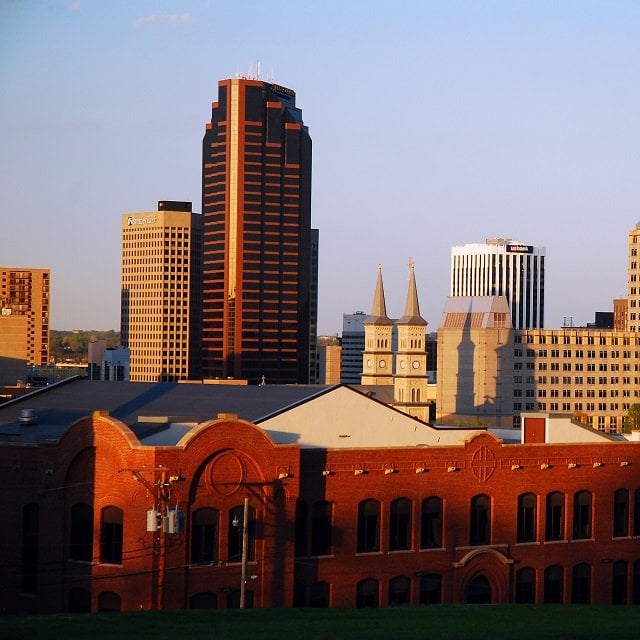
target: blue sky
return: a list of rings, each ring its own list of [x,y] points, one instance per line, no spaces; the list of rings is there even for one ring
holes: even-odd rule
[[[370,310],[378,264],[382,263],[389,316],[403,314],[410,258],[414,258],[422,314],[436,330],[449,286],[450,247],[494,237],[509,237],[547,248],[546,326],[557,329],[568,316],[578,325],[592,321],[595,310],[611,310],[612,298],[626,296],[626,234],[640,219],[640,2],[615,0],[405,0],[181,0],[0,0],[0,265],[48,267],[52,272],[52,329],[119,329],[120,214],[154,209],[158,200],[191,200],[199,212],[201,141],[220,79],[254,72],[259,59],[262,78],[293,88],[314,143],[313,224],[320,229],[320,333],[340,333],[343,313]]]

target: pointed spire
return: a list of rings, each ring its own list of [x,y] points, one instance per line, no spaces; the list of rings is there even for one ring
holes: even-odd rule
[[[414,269],[414,263],[412,259],[410,259],[409,266],[410,269],[409,284],[405,309],[403,317],[398,320],[398,324],[427,325],[427,322],[421,317],[420,313]]]
[[[387,315],[382,276],[382,265],[378,264],[378,274],[374,296],[371,313],[365,322],[368,324],[393,324]]]

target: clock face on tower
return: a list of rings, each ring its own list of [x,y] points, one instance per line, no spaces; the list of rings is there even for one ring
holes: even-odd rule
[[[371,368],[372,364],[372,362],[369,358],[366,363],[367,367],[370,368]]]
[[[418,369],[420,366],[420,365],[419,361],[415,360],[412,362],[412,366],[414,369]]]
[[[401,361],[400,361],[399,365],[401,369],[404,369],[406,365],[404,360],[403,360]]]
[[[379,361],[379,367],[381,368],[385,368],[386,364],[386,361],[382,359],[382,360]]]

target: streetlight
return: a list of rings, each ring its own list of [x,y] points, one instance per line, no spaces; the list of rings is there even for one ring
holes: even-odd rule
[[[232,526],[238,528],[239,533],[242,537],[241,575],[240,592],[240,601],[239,606],[241,609],[245,608],[245,598],[247,574],[248,546],[248,521],[249,499],[245,497],[244,499],[243,516],[243,523],[241,527],[237,514],[233,517]]]

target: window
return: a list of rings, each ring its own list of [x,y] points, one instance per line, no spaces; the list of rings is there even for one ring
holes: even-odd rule
[[[311,521],[311,554],[316,556],[323,555],[330,555],[332,548],[332,504],[326,501],[315,502],[312,508]]]
[[[399,576],[389,580],[389,589],[388,602],[389,606],[400,606],[409,604],[411,583],[409,578],[404,576]]]
[[[529,567],[525,567],[517,571],[516,576],[516,585],[515,602],[518,604],[533,604],[535,601],[535,572],[533,568]]]
[[[228,537],[228,551],[227,556],[228,562],[240,562],[242,559],[242,547],[244,512],[244,505],[239,505],[229,510]],[[248,537],[247,558],[248,561],[255,561],[256,521],[256,512],[254,508],[250,506],[248,508],[248,529],[247,533]]]
[[[360,503],[358,509],[358,526],[357,553],[376,552],[380,550],[379,528],[380,512],[380,504],[377,500],[369,499]]]
[[[490,497],[483,494],[472,497],[470,512],[470,546],[489,544],[491,536],[490,525],[491,514],[490,510],[491,506]]]
[[[217,563],[218,557],[218,528],[219,516],[218,511],[212,508],[203,508],[195,511],[193,515],[193,520],[191,542],[191,562],[195,564],[198,563]]]
[[[640,559],[634,562],[633,567],[633,574],[632,579],[633,589],[632,604],[640,604]]]
[[[102,512],[101,535],[101,548],[100,559],[102,563],[118,564],[122,564],[123,552],[123,511],[117,507],[110,506],[104,508]]]
[[[24,505],[22,512],[22,543],[21,566],[21,578],[20,589],[21,593],[30,594],[35,594],[37,590],[38,566],[39,524],[39,505],[34,503]]]
[[[536,495],[532,493],[526,493],[518,496],[517,532],[517,542],[521,543],[526,542],[532,542],[536,540],[537,499]]]
[[[400,498],[392,501],[390,515],[389,547],[390,551],[403,550],[411,549],[412,508],[411,503],[408,499]]]
[[[545,569],[544,576],[544,604],[563,604],[563,591],[564,571],[562,567],[557,565],[553,565]]]
[[[581,563],[574,567],[572,573],[572,587],[571,600],[572,604],[589,604],[591,599],[591,566],[585,563]]]
[[[374,608],[378,607],[379,601],[379,590],[378,581],[374,579],[366,579],[357,583],[356,590],[356,608]]]
[[[83,503],[77,503],[72,506],[71,511],[70,543],[69,556],[71,560],[90,562],[92,561],[93,553],[93,510],[90,505]]]
[[[545,539],[548,541],[564,539],[564,495],[558,491],[547,495],[546,502],[546,518]]]
[[[633,529],[633,536],[640,536],[640,489],[636,489],[634,495],[634,506]]]
[[[627,582],[627,574],[628,570],[626,561],[618,561],[613,563],[612,572],[612,604],[627,604],[628,597]]]
[[[443,503],[441,498],[437,497],[430,497],[422,500],[421,537],[420,548],[424,549],[431,548],[441,548],[443,545]]]
[[[614,503],[613,526],[613,537],[623,537],[628,536],[629,530],[629,494],[628,490],[623,488],[624,489],[619,489],[614,492]]]
[[[579,491],[574,496],[574,505],[573,536],[574,539],[585,539],[591,537],[591,522],[592,500],[590,491]]]
[[[438,574],[429,573],[420,575],[420,604],[442,604],[442,577]]]

